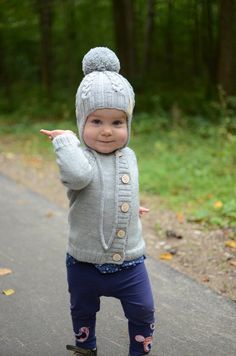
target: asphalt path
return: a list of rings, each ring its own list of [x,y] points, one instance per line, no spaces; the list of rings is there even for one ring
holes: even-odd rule
[[[0,356],[7,356],[62,356],[71,354],[64,348],[66,344],[73,343],[73,336],[69,311],[69,300],[67,288],[65,269],[65,257],[67,234],[67,212],[44,198],[7,178],[0,175],[0,268],[8,268],[12,269],[12,274],[0,277],[0,291],[11,288],[16,291],[11,297],[0,293]],[[170,268],[165,262],[161,262],[148,258],[146,263],[149,271],[156,303],[158,319],[156,327],[156,337],[151,355],[156,356],[236,356],[236,304]],[[128,356],[128,342],[127,323],[118,300],[111,298],[102,298],[101,309],[97,317],[97,332],[99,356]]]

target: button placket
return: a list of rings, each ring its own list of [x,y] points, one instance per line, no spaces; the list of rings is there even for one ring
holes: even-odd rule
[[[131,182],[130,169],[128,163],[127,157],[123,154],[121,157],[119,154],[118,182],[119,187],[118,192],[118,219],[116,227],[116,241],[114,247],[114,254],[112,255],[113,261],[118,262],[123,261],[123,253],[119,251],[121,249],[123,250],[127,235],[127,231],[128,227],[131,204],[132,195],[131,194],[131,187],[130,180]]]

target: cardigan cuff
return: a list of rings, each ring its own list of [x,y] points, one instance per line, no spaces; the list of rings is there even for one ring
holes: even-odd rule
[[[75,145],[81,144],[80,143],[80,142],[76,135],[73,133],[67,132],[65,133],[64,133],[55,137],[52,142],[55,150],[57,150],[66,146]]]

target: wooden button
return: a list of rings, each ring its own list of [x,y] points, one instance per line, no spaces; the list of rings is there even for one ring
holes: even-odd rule
[[[126,234],[125,230],[124,230],[121,229],[117,231],[117,236],[120,238],[124,238]]]
[[[125,213],[129,211],[129,204],[127,203],[123,203],[121,206],[121,211]]]
[[[114,254],[112,258],[113,260],[113,261],[117,262],[121,260],[122,258],[120,254]]]
[[[130,179],[129,175],[125,174],[121,177],[121,179],[124,184],[128,184],[130,180]]]

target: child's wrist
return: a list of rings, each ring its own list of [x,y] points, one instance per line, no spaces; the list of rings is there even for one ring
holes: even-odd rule
[[[76,132],[75,134],[72,130],[65,130],[64,134],[72,134],[76,136]]]
[[[66,130],[65,132],[61,134],[56,136],[52,141],[55,149],[57,149],[63,147],[72,145],[76,145],[80,142],[77,137],[72,131]]]
[[[63,132],[56,134],[53,138],[52,136],[52,140],[58,137],[70,135],[72,135],[76,137],[78,136],[72,131],[70,130],[64,130]]]

